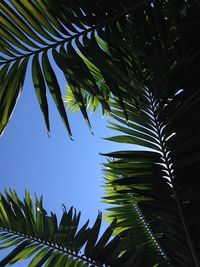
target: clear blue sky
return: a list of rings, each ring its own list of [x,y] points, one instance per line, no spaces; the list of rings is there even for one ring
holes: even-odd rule
[[[60,205],[64,203],[68,209],[72,205],[82,212],[83,221],[89,219],[92,223],[97,215],[98,210],[104,211],[105,205],[100,201],[103,194],[103,190],[102,186],[103,182],[101,164],[105,159],[98,154],[101,152],[109,152],[125,148],[124,146],[101,139],[102,137],[111,136],[112,132],[106,128],[107,122],[102,118],[101,114],[93,114],[91,119],[94,135],[91,134],[81,114],[77,113],[69,114],[69,118],[73,134],[74,141],[70,141],[64,126],[54,105],[49,95],[50,110],[51,130],[50,137],[48,137],[45,127],[43,117],[38,104],[32,83],[31,77],[28,75],[24,85],[24,89],[12,117],[6,130],[0,140],[1,175],[0,180],[1,193],[6,188],[16,189],[21,198],[24,194],[25,189],[29,190],[32,194],[43,195],[44,199],[44,207],[49,211],[53,211],[60,215],[62,210]],[[58,74],[59,81],[62,89],[65,88],[66,82],[62,76]],[[25,263],[18,263],[14,266],[25,266]],[[6,254],[0,251],[0,259]]]

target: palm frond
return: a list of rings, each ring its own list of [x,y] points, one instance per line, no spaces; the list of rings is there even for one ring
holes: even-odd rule
[[[118,205],[109,212],[111,217],[121,212],[121,206],[125,206],[119,200],[132,198],[139,207],[150,228],[157,233],[162,233],[158,242],[172,265],[185,266],[198,266],[198,237],[194,237],[194,226],[197,232],[197,226],[195,223],[198,217],[198,213],[191,214],[191,210],[195,210],[196,207],[188,197],[185,204],[183,200],[185,195],[184,187],[181,187],[182,183],[191,193],[195,180],[191,181],[189,188],[185,183],[184,175],[180,163],[176,168],[176,160],[174,157],[178,151],[182,150],[180,146],[181,136],[186,138],[187,134],[184,134],[186,125],[181,129],[174,127],[174,123],[169,114],[175,118],[180,114],[183,121],[187,121],[188,117],[179,111],[184,110],[185,105],[179,93],[168,103],[161,105],[159,103],[148,89],[145,89],[143,96],[143,106],[138,110],[136,106],[128,100],[125,104],[129,119],[128,123],[122,111],[117,103],[113,103],[112,116],[118,123],[111,122],[109,127],[125,135],[114,136],[106,139],[113,141],[146,147],[149,151],[122,151],[105,154],[109,157],[114,158],[104,165],[108,177],[111,177],[112,181],[106,187],[111,187],[113,191],[113,200],[111,195],[106,196],[106,201]],[[127,214],[129,225],[131,228],[131,223],[129,215]],[[195,108],[197,99],[190,107]],[[177,108],[177,99],[179,99],[180,108]],[[198,161],[196,158],[191,156],[194,160],[191,164]],[[190,130],[190,134],[194,137],[194,131]],[[179,158],[184,160],[183,152],[181,158]],[[181,127],[182,123],[176,123]],[[172,145],[176,142],[177,146]],[[125,224],[122,227],[128,223],[124,220]],[[181,177],[179,176],[180,171]],[[187,92],[187,90],[182,91]]]
[[[0,195],[0,249],[16,246],[5,258],[0,261],[0,266],[5,266],[8,264],[13,264],[17,262],[31,257],[30,267],[39,266],[60,266],[61,262],[65,266],[99,266],[119,266],[123,262],[124,266],[133,266],[138,260],[141,255],[141,251],[136,251],[124,249],[123,246],[126,239],[127,232],[125,231],[113,238],[111,237],[116,224],[116,220],[114,220],[103,234],[99,238],[99,234],[102,218],[101,213],[99,213],[94,225],[90,228],[87,221],[81,228],[79,224],[81,213],[77,213],[75,209],[71,207],[68,212],[63,206],[63,214],[59,222],[54,212],[48,215],[43,206],[42,199],[36,198],[35,209],[29,193],[27,191],[23,202],[19,199],[16,192],[10,190],[9,194],[6,190],[5,196]]]
[[[139,249],[142,247],[146,247],[146,250],[144,252],[145,266],[153,266],[157,264],[164,267],[169,265],[169,260],[159,243],[159,239],[162,237],[163,233],[159,232],[160,228],[155,229],[155,225],[153,229],[152,229],[149,223],[143,215],[138,203],[142,201],[139,195],[139,202],[137,199],[137,194],[127,193],[122,194],[119,190],[128,189],[124,186],[120,188],[119,186],[115,187],[115,182],[118,178],[118,175],[112,170],[115,168],[109,168],[108,165],[110,164],[105,164],[106,168],[105,181],[105,195],[103,199],[105,203],[109,204],[107,211],[106,217],[109,221],[113,221],[114,218],[118,218],[114,234],[117,234],[126,229],[130,230],[129,231],[129,238],[127,242],[126,246],[135,250]],[[152,217],[150,221],[152,225],[155,219]],[[148,199],[144,196],[143,201],[145,201]]]
[[[84,88],[87,92],[95,96],[105,109],[109,109],[108,104],[103,94],[97,85],[87,65],[79,54],[78,49],[89,59],[99,68],[103,70],[102,74],[104,79],[108,85],[113,85],[108,88],[115,95],[122,100],[122,90],[119,86],[115,87],[118,74],[113,71],[114,64],[112,57],[103,51],[100,47],[99,31],[104,31],[106,26],[112,22],[116,23],[129,12],[139,8],[149,1],[128,1],[124,7],[121,1],[117,2],[114,6],[97,1],[89,5],[84,1],[75,1],[71,2],[57,1],[56,7],[54,1],[29,1],[1,1],[0,6],[2,11],[1,16],[1,24],[0,28],[1,36],[0,40],[1,54],[0,60],[1,70],[0,74],[1,84],[1,113],[0,134],[3,131],[11,115],[19,95],[23,87],[24,78],[28,70],[27,66],[29,62],[32,72],[33,82],[40,106],[43,113],[47,129],[50,130],[48,107],[48,103],[45,90],[49,90],[67,129],[71,137],[71,132],[66,113],[62,100],[60,87],[58,83],[53,65],[55,62],[64,74],[70,87],[73,91],[74,96],[79,105],[85,119],[89,121],[80,88]],[[12,77],[16,77],[14,81]]]
[[[170,132],[175,133],[167,141],[167,145],[170,152],[171,163],[173,163],[171,167],[172,171],[172,178],[177,194],[177,198],[179,199],[181,208],[183,212],[183,217],[186,222],[185,227],[188,231],[188,240],[193,251],[197,256],[196,262],[198,262],[198,258],[200,258],[199,251],[200,242],[199,235],[200,228],[198,222],[200,217],[199,210],[199,204],[200,198],[199,193],[200,185],[198,177],[200,173],[199,168],[200,161],[199,154],[200,148],[198,138],[200,131],[199,125],[196,123],[200,118],[200,89],[193,90],[191,89],[184,89],[177,92],[174,98],[168,100],[161,112],[159,112],[159,119],[165,121],[166,125],[164,131],[168,136]]]
[[[70,1],[66,2],[61,0],[56,2],[47,0],[39,1],[4,1],[0,5],[2,11],[0,30],[1,34],[0,43],[1,50],[0,63],[1,96],[0,101],[2,112],[0,124],[1,133],[7,124],[23,86],[24,78],[30,69],[26,67],[31,66],[34,85],[41,109],[43,113],[48,131],[50,127],[48,112],[48,103],[45,92],[49,90],[70,135],[71,131],[62,99],[60,87],[55,74],[54,63],[58,66],[64,74],[83,115],[89,124],[86,108],[82,93],[82,88],[90,95],[95,97],[105,110],[109,110],[108,95],[113,95],[126,113],[123,100],[128,96],[136,102],[140,102],[140,94],[144,85],[153,88],[155,94],[160,97],[167,96],[168,92],[173,91],[179,86],[193,88],[199,84],[198,80],[193,79],[199,69],[198,58],[198,48],[199,40],[194,38],[200,24],[197,14],[200,7],[194,0],[192,4],[184,1],[173,3],[169,1],[157,1],[153,3],[148,0],[141,1],[135,0],[108,2],[104,0],[92,2],[89,6],[85,1]],[[107,88],[104,92],[97,84],[88,65],[88,60],[99,72]],[[193,25],[189,33],[187,24],[189,20]],[[10,78],[16,74],[16,81]],[[188,68],[193,70],[188,73]]]

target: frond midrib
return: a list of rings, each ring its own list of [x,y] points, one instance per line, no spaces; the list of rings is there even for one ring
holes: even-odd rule
[[[40,49],[35,50],[29,53],[27,53],[21,56],[17,56],[12,58],[13,59],[7,59],[1,62],[0,60],[0,65],[3,65],[8,64],[15,61],[20,60],[24,58],[28,58],[33,55],[38,54],[41,52],[44,52],[54,48],[56,48],[60,45],[64,45],[66,43],[76,39],[83,35],[93,31],[93,30],[97,30],[102,27],[125,16],[126,15],[130,12],[138,9],[147,2],[148,2],[148,0],[144,0],[140,2],[132,7],[125,9],[117,14],[116,14],[110,18],[103,21],[89,28],[65,39],[61,41],[57,41],[57,42],[48,46],[44,47]]]
[[[156,237],[155,237],[153,232],[148,222],[143,214],[143,213],[138,205],[133,203],[132,205],[133,205],[139,219],[143,226],[144,230],[152,241],[153,241],[154,246],[157,251],[159,251],[159,254],[166,260],[168,260],[168,258],[166,254],[159,243]],[[129,194],[128,194],[131,200],[133,201],[132,196]]]
[[[41,52],[45,52],[51,49],[56,48],[61,45],[65,45],[64,44],[73,40],[79,37],[84,34],[86,34],[91,31],[95,29],[95,27],[92,27],[86,30],[69,37],[64,39],[60,41],[58,41],[53,44],[51,44],[45,47],[43,47],[39,49],[33,51],[29,53],[27,53],[21,56],[17,56],[12,58],[12,59],[5,60],[5,61],[1,63],[2,65],[11,63],[11,62],[23,59],[24,58],[30,57],[30,56],[38,54]]]
[[[7,228],[1,227],[0,228],[0,232],[3,232],[10,233],[18,237],[23,237],[21,238],[27,239],[36,243],[39,245],[39,244],[44,245],[49,248],[54,248],[52,249],[66,254],[73,257],[74,258],[81,260],[89,264],[91,264],[95,267],[100,267],[98,263],[97,265],[95,262],[88,259],[84,258],[84,255],[80,256],[78,254],[71,252],[67,248],[65,249],[58,245],[56,247],[56,244],[54,245],[47,241],[41,239],[41,238],[28,235],[21,232],[12,230]]]
[[[154,115],[154,119],[153,119],[156,126],[156,130],[158,137],[158,141],[161,148],[161,155],[163,159],[163,163],[165,166],[168,173],[164,175],[169,178],[168,179],[172,187],[172,190],[177,207],[177,208],[180,218],[185,234],[186,239],[188,243],[188,246],[190,250],[195,266],[195,267],[199,267],[200,265],[199,259],[196,251],[195,250],[194,245],[190,236],[186,222],[184,216],[181,204],[177,193],[174,184],[174,178],[172,166],[173,162],[169,160],[168,156],[167,156],[170,151],[167,147],[168,146],[164,143],[167,139],[164,135],[164,141],[163,141],[161,129],[160,123],[156,116],[156,110],[151,96],[150,94],[152,93],[149,93],[150,105],[150,107]]]

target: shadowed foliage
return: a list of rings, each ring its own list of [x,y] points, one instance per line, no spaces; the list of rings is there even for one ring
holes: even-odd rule
[[[106,153],[107,161],[104,165],[105,187],[104,201],[109,204],[107,218],[112,222],[109,230],[97,241],[101,218],[100,214],[92,228],[85,227],[81,234],[87,232],[88,236],[83,236],[81,246],[75,247],[76,236],[73,228],[65,233],[65,225],[75,225],[78,232],[78,215],[71,209],[68,213],[65,209],[60,225],[53,229],[55,215],[48,216],[42,207],[40,201],[36,199],[36,215],[28,213],[24,209],[32,210],[28,193],[23,204],[13,191],[5,197],[1,196],[1,238],[5,246],[18,245],[1,263],[17,262],[16,257],[27,257],[33,250],[35,257],[29,266],[53,266],[59,257],[58,266],[102,266],[121,267],[125,266],[144,267],[166,266],[181,267],[200,267],[199,191],[200,187],[199,176],[200,153],[199,136],[200,103],[199,54],[200,4],[197,0],[113,1],[63,1],[40,0],[18,1],[1,1],[0,50],[0,132],[2,133],[7,124],[22,89],[27,72],[31,70],[33,83],[48,131],[50,131],[48,104],[46,94],[47,88],[54,100],[70,136],[72,135],[55,70],[55,63],[65,75],[68,85],[65,99],[70,110],[80,110],[90,127],[87,109],[97,110],[99,103],[104,113],[110,113],[109,128],[118,131],[119,135],[107,138],[111,141],[130,144],[130,150]],[[27,215],[31,218],[31,229],[26,229],[24,221]],[[65,247],[61,252],[57,246],[63,242]],[[138,145],[142,150],[134,150],[131,145]],[[82,247],[83,255],[77,258],[77,254]],[[46,232],[50,233],[51,240],[45,239]],[[64,235],[57,235],[63,226]],[[56,247],[48,246],[48,242],[53,243]],[[113,233],[113,238],[107,243]]]

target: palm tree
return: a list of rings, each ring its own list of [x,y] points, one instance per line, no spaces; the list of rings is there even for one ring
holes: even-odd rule
[[[119,136],[107,138],[112,141],[140,145],[144,149],[140,151],[120,151],[107,154],[108,159],[105,165],[105,202],[112,204],[107,216],[112,222],[108,231],[97,241],[98,231],[101,218],[100,214],[91,230],[85,226],[78,231],[77,216],[65,211],[59,227],[55,226],[55,215],[48,216],[44,210],[40,201],[36,200],[36,215],[33,214],[32,202],[27,194],[23,204],[14,193],[7,194],[5,199],[1,194],[1,219],[0,224],[2,241],[6,246],[18,245],[1,264],[11,263],[30,255],[35,255],[31,266],[57,266],[86,266],[174,266],[179,267],[200,266],[199,191],[200,187],[199,176],[199,144],[198,140],[200,129],[198,122],[200,118],[200,81],[198,77],[199,68],[199,40],[198,36],[200,23],[199,14],[200,6],[199,1],[192,0],[162,1],[94,1],[90,3],[83,1],[55,1],[35,1],[29,1],[2,1],[0,5],[3,10],[0,41],[2,52],[1,56],[0,89],[1,118],[0,131],[2,132],[7,124],[22,87],[28,64],[31,65],[33,82],[48,130],[50,130],[46,94],[46,86],[49,89],[71,137],[71,133],[59,87],[53,67],[52,57],[64,74],[68,82],[68,100],[72,108],[78,105],[84,117],[90,126],[87,110],[88,106],[95,109],[101,104],[104,112],[110,112],[111,120],[110,127],[120,132]],[[76,247],[77,235],[81,236],[82,244]],[[78,253],[82,247],[84,255],[79,257]],[[31,230],[24,222],[30,220]],[[108,242],[114,229],[114,238]]]

